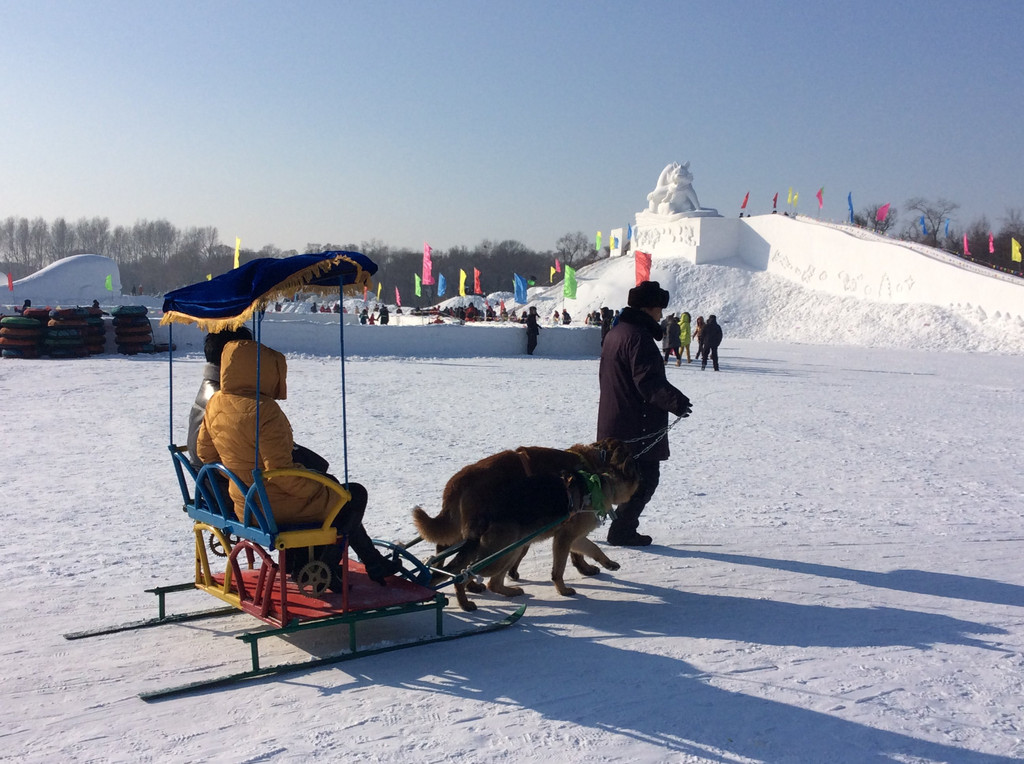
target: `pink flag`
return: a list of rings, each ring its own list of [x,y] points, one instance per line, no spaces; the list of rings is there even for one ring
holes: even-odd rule
[[[773,209],[776,209],[777,207],[778,196],[778,192],[776,192],[773,198]]]
[[[650,276],[651,262],[651,255],[640,251],[636,251],[635,256],[635,276],[637,286],[642,282],[649,280]]]
[[[989,237],[989,253],[994,255],[994,239],[993,234],[994,233],[990,232]]]
[[[816,196],[819,203],[819,210],[821,210],[823,206],[823,187],[818,190]]]
[[[481,274],[478,269],[474,268],[473,270],[474,274],[474,294],[481,295],[482,291],[480,279]]]
[[[426,243],[424,243],[422,270],[422,277],[421,282],[425,285],[432,285],[435,283],[432,276],[432,248]]]
[[[971,254],[969,250],[968,243],[968,239],[966,233],[963,236],[963,246],[964,252],[963,254],[968,256]]]
[[[879,207],[876,216],[876,221],[881,222],[885,220],[888,214],[890,207],[890,203],[886,203],[886,204]]]
[[[8,290],[12,292],[14,291],[13,278],[12,274],[8,272],[7,276],[7,280]]]
[[[399,289],[396,285],[395,290],[396,306],[401,307],[401,301]]]
[[[748,191],[745,196],[743,201],[741,205],[741,210],[746,208],[748,202],[749,196],[749,191]]]
[[[555,258],[555,272],[557,273],[561,273],[561,265],[558,258]]]

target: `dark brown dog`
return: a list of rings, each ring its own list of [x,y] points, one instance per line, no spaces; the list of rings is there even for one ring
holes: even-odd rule
[[[516,536],[510,542],[523,539],[532,532],[523,526],[532,522],[538,512],[512,499],[521,481],[542,476],[561,478],[562,474],[580,471],[599,476],[606,505],[575,514],[543,538],[553,537],[552,580],[560,594],[571,597],[576,592],[563,583],[565,566],[570,554],[574,565],[583,575],[595,575],[599,569],[586,563],[584,555],[591,557],[608,570],[620,567],[586,536],[600,524],[599,513],[605,513],[613,505],[628,501],[638,486],[639,474],[630,452],[618,440],[606,439],[593,444],[577,444],[566,450],[538,447],[526,447],[498,453],[462,469],[447,482],[442,499],[442,509],[438,516],[431,517],[419,507],[413,509],[413,519],[422,537],[444,548],[474,537],[482,537],[485,525],[496,525],[512,529]],[[522,589],[504,586],[505,574],[517,575],[516,568],[530,545],[524,544],[517,553],[501,558],[510,562],[498,566],[488,582],[488,589],[509,596],[521,595]],[[462,609],[474,609],[468,601],[463,593],[459,600]],[[567,488],[563,487],[558,498],[566,506]],[[553,484],[548,482],[547,492],[554,496]],[[502,548],[486,543],[492,552]]]

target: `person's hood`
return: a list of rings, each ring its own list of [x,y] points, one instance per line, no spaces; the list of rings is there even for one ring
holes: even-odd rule
[[[221,392],[253,398],[257,395],[257,353],[259,356],[258,394],[280,400],[286,399],[286,378],[287,370],[285,356],[280,352],[254,341],[237,341],[226,344],[223,354],[220,372]]]

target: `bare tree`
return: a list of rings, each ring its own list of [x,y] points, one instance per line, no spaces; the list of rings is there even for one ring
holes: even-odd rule
[[[56,218],[50,228],[53,256],[55,260],[62,259],[69,256],[74,253],[75,247],[75,235],[73,229],[63,217]]]
[[[559,238],[555,244],[556,254],[561,258],[563,263],[574,266],[584,261],[589,255],[591,251],[591,241],[582,231],[568,233]]]
[[[924,219],[926,232],[921,230],[919,220],[906,229],[907,238],[926,243],[932,246],[939,247],[939,233],[944,230],[945,221],[959,208],[959,204],[940,198],[933,202],[920,197],[915,197],[907,201],[906,206],[909,211],[920,214]],[[916,227],[917,234],[914,233]]]
[[[898,217],[898,209],[890,205],[884,220],[878,220],[878,212],[885,205],[875,204],[863,208],[859,213],[855,214],[854,221],[855,225],[870,229],[881,234],[885,234],[894,227]]]
[[[108,247],[110,236],[110,221],[106,218],[95,217],[91,219],[81,218],[75,224],[75,236],[78,245],[77,249],[82,253],[104,254]]]
[[[43,218],[37,218],[31,221],[29,229],[29,241],[28,246],[29,250],[30,264],[33,268],[37,269],[49,264],[52,254],[52,247],[49,226]]]

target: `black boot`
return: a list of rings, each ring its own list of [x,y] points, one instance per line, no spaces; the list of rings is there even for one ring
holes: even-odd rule
[[[349,545],[355,551],[363,565],[369,578],[380,585],[386,585],[386,578],[401,571],[401,562],[396,558],[386,559],[379,551],[363,528],[360,526],[351,530],[349,537]]]

